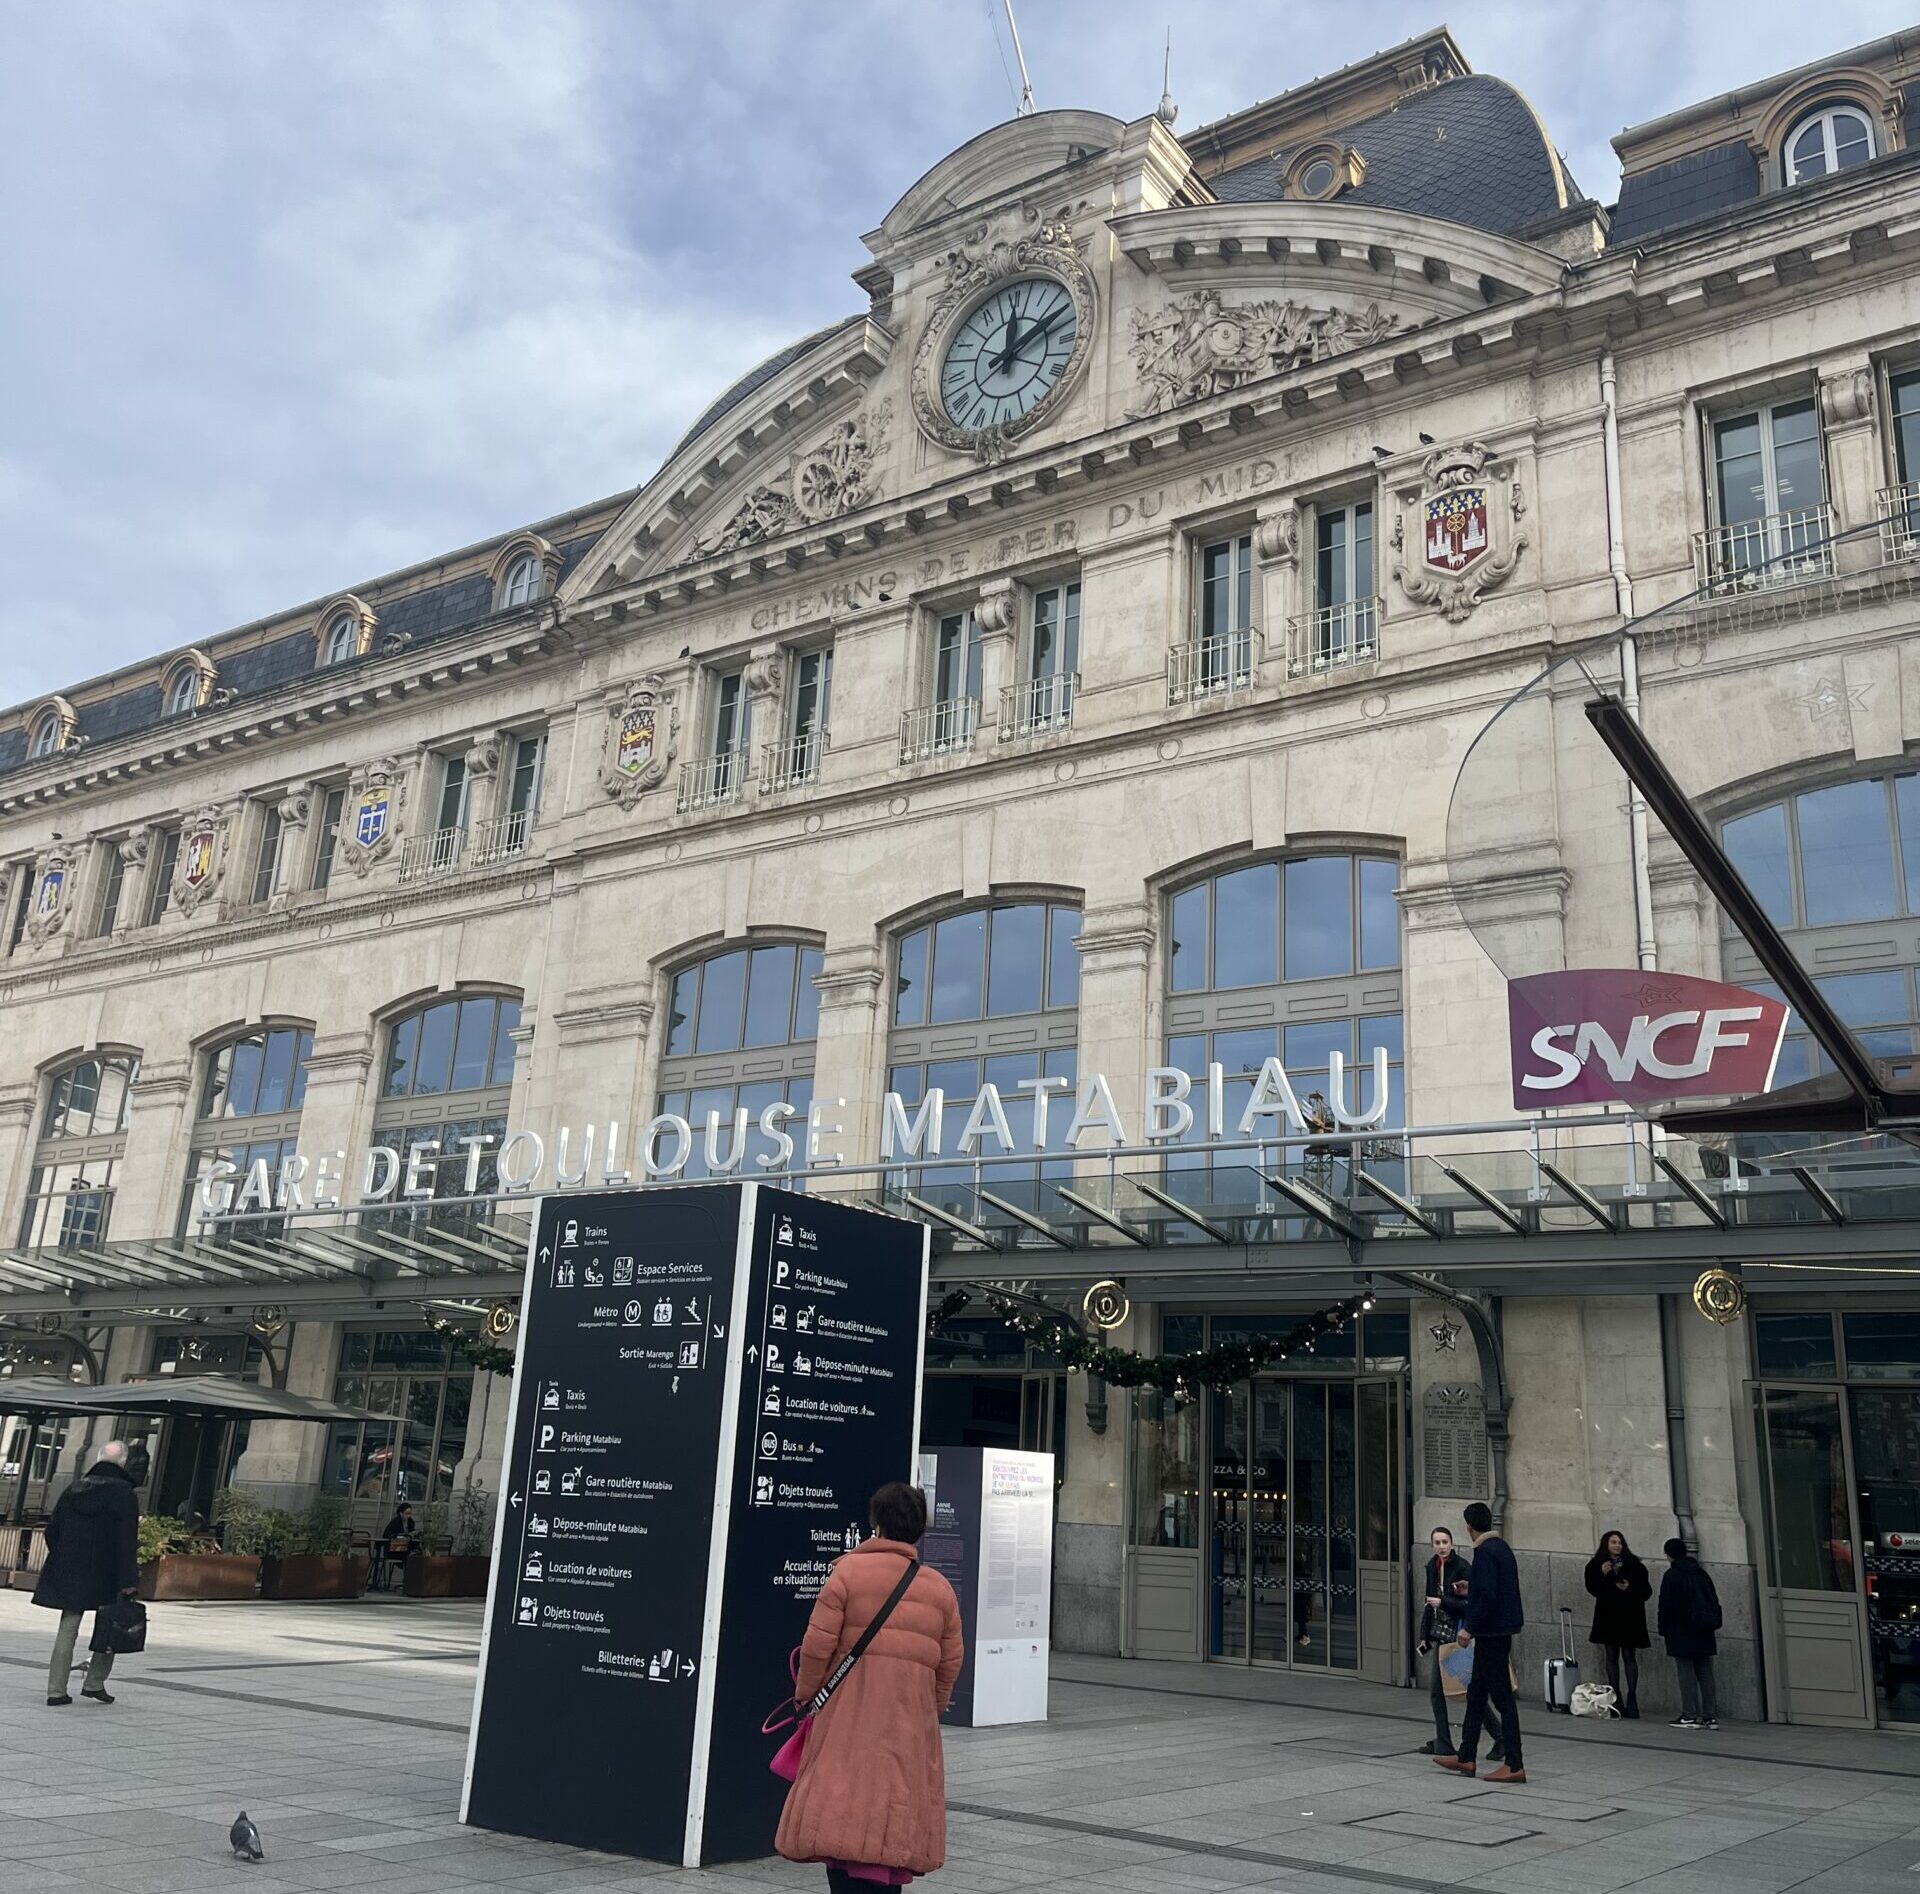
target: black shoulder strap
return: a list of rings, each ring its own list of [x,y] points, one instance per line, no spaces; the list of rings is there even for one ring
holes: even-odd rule
[[[909,1554],[905,1572],[878,1612],[861,1634],[852,1648],[815,1695],[803,1708],[805,1714],[818,1714],[867,1649],[906,1593],[920,1568],[920,1559]]]

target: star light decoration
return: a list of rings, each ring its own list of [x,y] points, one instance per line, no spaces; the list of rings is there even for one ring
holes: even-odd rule
[[[1449,1316],[1443,1314],[1440,1320],[1430,1327],[1428,1331],[1438,1349],[1444,1352],[1455,1352],[1458,1338],[1462,1331],[1461,1327],[1453,1322]]]

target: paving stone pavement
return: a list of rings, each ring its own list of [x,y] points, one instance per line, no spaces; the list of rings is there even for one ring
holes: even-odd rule
[[[1448,1777],[1416,1752],[1430,1730],[1420,1694],[1260,1672],[1062,1658],[1047,1726],[948,1733],[949,1865],[932,1885],[939,1894],[998,1894],[1054,1888],[1148,1894],[1256,1887],[1324,1894],[1467,1888],[1514,1894],[1786,1894],[1920,1894],[1920,1748],[1899,1736],[1744,1726],[1709,1735],[1526,1718],[1530,1784],[1510,1790]],[[622,1889],[821,1890],[821,1871],[774,1861],[696,1873],[464,1829],[455,1819],[480,1625],[474,1605],[370,1601],[352,1605],[154,1606],[149,1652],[120,1662],[114,1706],[45,1707],[44,1664],[54,1620],[20,1593],[0,1592],[0,1889],[6,1894],[159,1894],[228,1887],[254,1894],[389,1886],[420,1894],[513,1890],[606,1894]],[[251,1868],[230,1859],[225,1832],[242,1804],[263,1828],[269,1860]]]

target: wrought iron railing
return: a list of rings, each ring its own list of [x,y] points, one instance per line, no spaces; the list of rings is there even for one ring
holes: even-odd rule
[[[526,852],[529,846],[533,822],[533,811],[524,810],[511,812],[475,823],[469,834],[465,858],[473,866],[487,866]]]
[[[1714,597],[1798,585],[1829,576],[1834,572],[1832,508],[1823,505],[1769,514],[1736,524],[1710,528],[1694,536],[1696,573],[1703,588]]]
[[[730,804],[738,800],[749,774],[750,765],[747,753],[740,749],[728,749],[683,765],[680,774],[677,807],[681,813]]]
[[[965,697],[945,700],[903,711],[901,727],[901,761],[911,762],[972,749],[980,715],[980,701],[975,697]]]
[[[401,882],[420,881],[453,872],[462,865],[468,833],[464,828],[450,827],[407,839],[402,843],[400,874]]]
[[[827,731],[821,730],[791,736],[762,745],[759,790],[763,795],[818,781],[827,742]]]
[[[1881,490],[1876,497],[1883,558],[1888,564],[1920,561],[1920,482],[1910,482]]]
[[[1070,729],[1079,683],[1078,673],[1053,673],[1002,688],[998,725],[1000,741]]]
[[[1169,648],[1167,663],[1168,703],[1177,705],[1213,697],[1229,695],[1250,688],[1258,672],[1260,636],[1257,628],[1246,627],[1211,636],[1196,638]]]
[[[1377,597],[1363,597],[1295,616],[1289,620],[1288,671],[1290,678],[1313,675],[1372,660],[1379,655],[1378,625],[1383,602]]]

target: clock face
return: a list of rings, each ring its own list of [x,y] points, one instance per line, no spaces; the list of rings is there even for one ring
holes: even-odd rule
[[[954,426],[973,432],[1024,419],[1057,387],[1073,355],[1078,332],[1074,298],[1066,285],[1050,277],[1031,277],[1004,284],[983,300],[957,328],[946,352],[940,375],[941,404]]]

